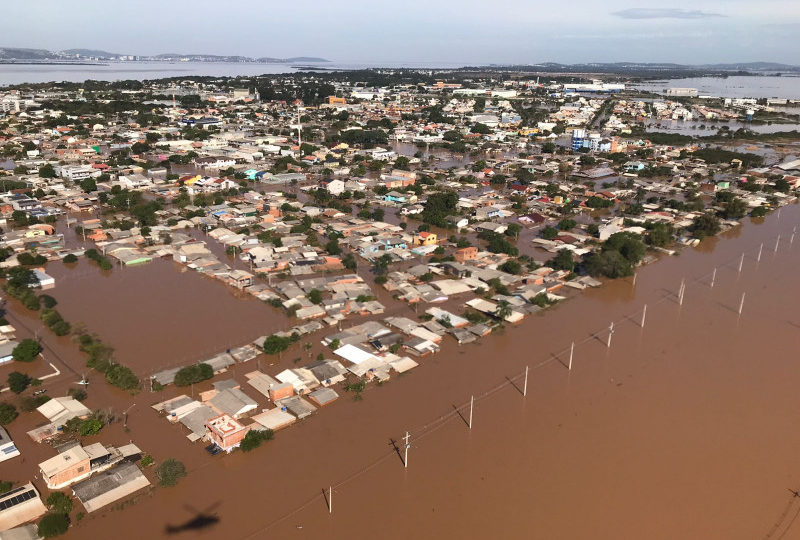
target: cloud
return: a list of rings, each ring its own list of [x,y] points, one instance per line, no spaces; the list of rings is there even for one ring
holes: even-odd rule
[[[700,19],[724,17],[724,15],[696,10],[691,10],[668,8],[631,8],[615,12],[611,14],[624,19]]]

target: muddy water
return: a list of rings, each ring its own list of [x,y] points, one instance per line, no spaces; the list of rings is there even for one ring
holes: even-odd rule
[[[474,345],[458,347],[450,340],[441,354],[423,359],[418,369],[367,392],[360,403],[344,397],[302,424],[278,433],[276,440],[253,453],[211,458],[143,406],[138,408],[129,433],[159,460],[172,455],[185,461],[192,471],[177,488],[156,490],[122,511],[111,510],[85,519],[64,538],[166,538],[166,526],[185,524],[202,513],[214,513],[220,521],[184,537],[227,538],[307,537],[442,538],[764,538],[784,514],[791,517],[798,508],[786,488],[800,486],[800,433],[796,431],[800,375],[794,364],[800,318],[797,314],[799,245],[789,252],[786,240],[800,217],[800,207],[792,206],[758,224],[747,223],[737,235],[717,240],[713,250],[690,250],[640,270],[635,289],[629,279],[608,284]],[[452,408],[522,372],[525,365],[531,365],[527,399],[510,383],[476,404],[472,431]],[[409,467],[405,470],[390,444],[408,429],[413,433]],[[334,513],[329,515],[320,491],[379,460],[377,465],[334,490]],[[785,239],[777,255],[768,240],[760,264],[754,260],[759,244],[782,230]],[[570,341],[578,341],[572,373],[550,357],[555,354],[565,363]],[[679,307],[673,297],[682,277],[689,279],[684,304]],[[604,330],[613,319],[617,324],[611,348],[606,348]],[[643,303],[649,303],[645,329],[637,327]],[[742,291],[748,292],[741,319],[735,314]],[[749,250],[741,276],[736,271],[739,255]],[[714,289],[707,285],[712,267],[719,266]],[[424,428],[442,414],[451,420]],[[310,505],[298,512],[290,513],[308,500]],[[142,394],[135,399],[145,403],[151,394]]]
[[[171,261],[158,259],[146,264],[129,267],[115,266],[112,271],[104,272],[83,257],[77,264],[67,265],[57,262],[48,264],[48,271],[56,278],[56,287],[48,292],[59,301],[58,309],[66,319],[74,323],[82,323],[115,348],[117,360],[129,366],[141,376],[165,368],[200,360],[231,347],[245,344],[261,336],[290,326],[289,321],[282,313],[247,294],[226,285],[221,281],[198,273]]]

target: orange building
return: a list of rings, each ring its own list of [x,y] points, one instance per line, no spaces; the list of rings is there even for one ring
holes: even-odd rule
[[[206,430],[208,438],[218,446],[227,452],[229,452],[239,445],[249,430],[249,428],[242,425],[230,416],[226,414],[209,419],[206,424]]]
[[[330,105],[342,105],[346,104],[346,99],[344,98],[333,96],[328,96],[327,99],[327,103]]]
[[[478,253],[478,248],[473,246],[458,249],[454,254],[455,261],[462,263],[466,261],[476,260]]]

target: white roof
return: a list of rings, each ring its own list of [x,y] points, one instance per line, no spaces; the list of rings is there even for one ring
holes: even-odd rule
[[[426,310],[426,312],[434,317],[434,319],[439,320],[445,318],[449,319],[450,324],[454,327],[458,327],[465,326],[469,324],[468,320],[445,310],[433,307]]]
[[[438,280],[431,283],[432,286],[440,290],[444,295],[451,295],[465,293],[471,291],[471,287],[467,284],[459,280],[448,280]]]
[[[378,359],[375,355],[363,350],[356,346],[348,344],[341,347],[333,352],[352,363],[357,365],[373,359]]]
[[[409,334],[416,337],[434,342],[438,342],[442,340],[442,336],[441,336],[425,328],[426,327],[419,326],[411,331]]]
[[[296,422],[296,416],[284,411],[280,408],[273,408],[275,409],[268,410],[252,417],[253,421],[267,429],[277,430]]]
[[[296,392],[301,393],[302,391],[307,389],[307,387],[303,380],[295,373],[291,369],[287,369],[276,375],[276,378],[281,382],[286,383],[290,383],[294,387]]]
[[[497,306],[495,303],[479,298],[475,298],[465,303],[466,305],[472,308],[485,313],[493,313],[497,310]]]
[[[378,371],[387,369],[387,364],[384,360],[373,355],[371,357],[362,361],[355,365],[347,369],[352,372],[352,373],[360,377],[364,376],[369,371],[373,370]]]
[[[407,356],[399,359],[389,361],[389,365],[399,373],[402,373],[411,369],[418,366],[418,363]]]
[[[68,420],[75,417],[91,415],[91,411],[80,402],[71,397],[54,397],[36,409],[52,423],[58,425],[63,425]]]

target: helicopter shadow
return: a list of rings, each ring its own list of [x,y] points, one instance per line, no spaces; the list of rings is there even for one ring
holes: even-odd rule
[[[220,505],[221,501],[215,503],[203,511],[199,511],[188,505],[184,505],[185,510],[194,515],[191,519],[176,525],[167,524],[165,527],[166,534],[171,535],[189,532],[197,532],[212,527],[217,524],[220,520],[215,511]]]

